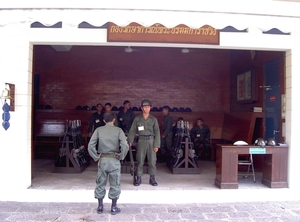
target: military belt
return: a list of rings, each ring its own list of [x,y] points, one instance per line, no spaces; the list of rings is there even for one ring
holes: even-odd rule
[[[102,153],[100,157],[100,158],[104,157],[111,158],[115,158],[116,156],[116,154],[114,153]]]
[[[154,139],[154,136],[150,135],[139,135],[139,139],[144,140],[149,140]]]

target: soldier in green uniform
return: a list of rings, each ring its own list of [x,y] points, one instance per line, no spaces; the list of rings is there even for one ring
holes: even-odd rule
[[[165,162],[166,160],[166,156],[170,156],[172,151],[173,134],[172,129],[173,122],[173,118],[170,116],[169,111],[170,110],[168,106],[164,106],[162,110],[163,115],[162,130],[161,141],[161,145],[160,149],[162,156],[161,162]]]
[[[103,126],[106,124],[103,121],[103,116],[104,108],[101,103],[98,103],[96,107],[97,111],[92,114],[90,118],[88,129],[88,133],[89,137],[91,137],[93,132],[99,127]]]
[[[95,161],[99,161],[98,164],[98,171],[96,181],[96,186],[94,194],[96,199],[98,199],[98,204],[97,213],[103,213],[103,198],[105,197],[106,191],[105,187],[106,187],[107,180],[109,177],[110,190],[109,188],[108,197],[112,200],[111,213],[114,215],[120,212],[120,208],[117,207],[117,200],[121,192],[120,185],[120,177],[121,167],[120,160],[125,158],[127,154],[128,150],[128,144],[124,133],[121,128],[114,126],[115,116],[111,111],[103,113],[104,122],[107,125],[97,128],[93,134],[88,145],[88,151],[90,155]]]
[[[204,124],[204,122],[202,118],[198,118],[197,121],[197,125],[191,129],[190,133],[191,139],[194,144],[194,147],[196,155],[198,155],[200,151],[200,145],[203,144],[204,149],[202,153],[200,154],[200,158],[203,160],[205,160],[206,156],[205,158],[206,155],[210,155],[210,130],[208,126]],[[210,159],[210,158],[211,157],[207,158]]]
[[[130,145],[132,144],[136,133],[139,135],[136,158],[137,160],[137,179],[134,183],[135,186],[139,186],[142,181],[141,177],[143,174],[143,167],[146,156],[148,161],[148,172],[150,176],[149,183],[153,186],[158,186],[157,182],[155,181],[156,169],[156,154],[160,146],[160,133],[157,118],[150,114],[151,103],[148,99],[144,99],[141,103],[142,114],[136,117],[133,122],[128,135],[128,140]]]
[[[126,135],[129,131],[133,121],[135,117],[135,115],[131,108],[131,104],[130,101],[126,100],[123,103],[123,110],[120,110],[117,116],[118,118],[119,127],[123,130]]]

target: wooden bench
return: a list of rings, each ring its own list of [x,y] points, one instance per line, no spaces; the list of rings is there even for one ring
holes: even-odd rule
[[[34,157],[38,158],[39,157],[48,157],[53,158],[58,154],[58,150],[61,145],[66,128],[67,120],[81,120],[81,126],[82,136],[86,143],[88,134],[87,135],[88,120],[82,121],[84,118],[90,114],[79,110],[46,110],[40,109],[42,110],[36,110],[35,115],[33,127],[33,141]]]
[[[66,124],[64,120],[64,122],[58,121],[60,120],[39,119],[34,126],[33,142],[34,156],[35,158],[42,157],[55,157],[57,154],[63,138]]]

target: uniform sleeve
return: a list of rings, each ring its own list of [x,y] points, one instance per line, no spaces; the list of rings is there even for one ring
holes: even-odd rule
[[[132,124],[133,120],[135,119],[135,115],[133,111],[131,113],[131,120],[130,124]]]
[[[126,137],[123,131],[120,129],[119,137],[120,145],[120,160],[123,160],[126,156],[128,152],[129,149],[127,148],[129,147],[127,142]]]
[[[97,149],[96,145],[97,147],[98,138],[98,134],[96,131],[92,136],[89,142],[88,147],[88,152],[90,156],[95,160],[93,161],[98,161],[100,158],[98,152],[97,154]]]
[[[210,139],[210,130],[208,126],[206,126],[207,128],[207,139]]]
[[[94,116],[93,114],[90,118],[88,128],[88,133],[92,133],[93,131]]]
[[[154,127],[153,125],[154,129],[153,127],[155,138],[154,143],[154,147],[158,147],[159,148],[161,143],[160,132],[158,122],[156,118],[155,117],[154,123]]]
[[[137,125],[137,118],[135,118],[132,124],[128,134],[128,142],[132,144],[136,133]]]

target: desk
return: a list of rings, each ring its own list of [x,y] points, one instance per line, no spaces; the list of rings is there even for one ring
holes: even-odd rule
[[[217,144],[216,170],[216,174],[215,185],[222,189],[238,189],[238,154],[249,154],[249,148],[259,148],[259,146],[237,146],[231,145]],[[271,188],[288,188],[287,177],[287,161],[288,147],[278,146],[266,146],[263,161],[263,174],[262,183],[267,186]]]

